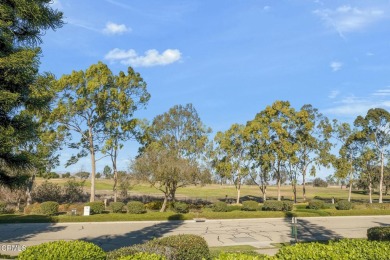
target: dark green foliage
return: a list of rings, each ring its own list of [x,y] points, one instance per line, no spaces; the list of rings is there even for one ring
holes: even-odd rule
[[[61,201],[62,194],[62,190],[60,186],[57,184],[51,182],[45,181],[40,185],[35,188],[32,193],[32,197],[34,201],[40,202],[49,201]]]
[[[180,235],[175,235],[162,238],[151,241],[151,243],[174,248],[177,250],[177,259],[184,260],[197,260],[208,259],[210,258],[210,254],[209,250],[208,245],[204,238],[200,236],[188,234],[184,234]]]
[[[119,260],[165,260],[167,259],[163,256],[155,254],[148,253],[144,253],[143,252],[139,253],[136,253],[136,254],[123,257],[119,258]]]
[[[58,213],[59,204],[57,202],[52,201],[48,201],[41,203],[40,207],[40,209],[41,214],[48,215],[54,215]]]
[[[316,210],[325,208],[325,203],[323,201],[319,200],[313,200],[309,202],[307,208],[310,209],[316,209]]]
[[[373,241],[373,240],[380,241],[390,241],[390,226],[386,226],[382,227],[373,227],[368,229],[367,232],[367,239]]]
[[[0,214],[6,214],[7,212],[7,203],[5,202],[0,202]]]
[[[83,188],[85,183],[85,181],[81,181],[79,182],[75,180],[71,179],[65,183],[65,184],[63,188],[63,196],[64,201],[68,203],[72,203],[79,202],[83,200],[84,194]]]
[[[178,213],[188,213],[189,211],[189,207],[187,203],[183,202],[175,202],[173,205],[173,210]]]
[[[105,209],[104,202],[100,201],[95,201],[97,202],[90,202],[86,204],[86,206],[90,206],[90,213],[93,214],[101,214]]]
[[[146,210],[145,206],[142,202],[136,201],[129,201],[127,205],[127,209],[128,213],[135,214],[141,214],[146,213]]]
[[[240,211],[242,209],[242,205],[233,204],[231,205],[227,205],[227,211],[229,212],[236,211]]]
[[[215,260],[270,260],[274,259],[277,260],[274,257],[266,255],[260,254],[255,254],[257,255],[245,253],[236,253],[222,252],[224,253],[220,253],[218,257],[212,259]]]
[[[123,209],[125,205],[123,202],[111,202],[109,206],[112,212],[115,213],[122,213]]]
[[[157,244],[152,241],[150,241],[143,244],[139,244],[127,247],[123,247],[109,252],[107,254],[107,259],[110,260],[114,260],[123,257],[136,254],[139,253],[144,253],[155,254],[163,256],[167,259],[171,260],[175,259],[174,260],[178,259],[177,256],[177,251],[175,248],[167,246]]]
[[[313,180],[313,187],[328,187],[328,183],[320,178],[317,178]]]
[[[242,207],[241,210],[246,211],[257,211],[259,208],[259,203],[255,201],[245,201],[242,203]]]
[[[145,205],[146,208],[150,210],[160,210],[162,206],[163,202],[164,201],[152,201],[146,204]]]
[[[228,211],[228,207],[226,203],[221,201],[217,201],[219,202],[214,203],[212,209],[212,211],[217,212],[226,212]]]
[[[336,205],[336,209],[339,210],[348,210],[352,209],[353,206],[351,202],[344,200],[339,201]]]
[[[289,201],[276,201],[269,200],[265,201],[262,207],[262,210],[267,211],[291,211],[293,208],[293,202]]]
[[[79,240],[71,241],[64,241],[60,240],[60,241],[49,242],[34,246],[29,246],[26,250],[22,252],[18,255],[18,259],[24,259],[28,260],[32,259],[36,260],[59,259],[86,259],[95,260],[102,259],[102,260],[106,259],[106,254],[101,248],[96,245],[92,243]]]
[[[286,259],[293,260],[304,259],[323,260],[321,259],[334,260],[344,259],[353,260],[370,260],[389,259],[389,254],[390,242],[383,242],[354,239],[344,239],[339,241],[330,241],[329,244],[321,244],[317,242],[311,243],[299,243],[295,245],[282,247],[276,255],[276,259]]]

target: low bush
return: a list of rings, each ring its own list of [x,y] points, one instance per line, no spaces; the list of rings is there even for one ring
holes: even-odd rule
[[[123,209],[125,205],[123,202],[111,202],[109,206],[112,212],[115,213],[122,213],[123,211]]]
[[[255,255],[251,254],[243,253],[228,253],[224,252],[220,254],[219,255],[217,258],[213,258],[213,260],[270,260],[275,259],[274,257],[266,255],[260,254]]]
[[[265,201],[262,207],[262,210],[267,211],[291,211],[293,208],[293,202],[289,201],[273,201],[267,200],[269,201]]]
[[[40,203],[34,203],[29,205],[24,208],[24,214],[41,214],[41,210]]]
[[[353,206],[351,202],[344,200],[339,201],[336,205],[336,209],[339,210],[348,210],[352,209],[352,205]]]
[[[323,201],[319,200],[313,200],[309,202],[307,208],[310,209],[314,209],[316,210],[325,208],[325,203]]]
[[[226,203],[221,201],[217,201],[219,202],[214,203],[212,207],[212,211],[217,212],[226,212],[228,211],[228,207]]]
[[[34,201],[38,202],[51,201],[61,201],[62,199],[62,189],[59,185],[55,183],[49,182],[46,180],[40,185],[34,188],[32,193],[31,195]]]
[[[227,212],[237,211],[241,211],[242,207],[242,205],[234,204],[230,205],[227,205]]]
[[[71,241],[67,241],[59,240],[61,241],[56,241],[45,243],[39,245],[27,247],[25,251],[23,251],[18,255],[18,259],[33,259],[37,260],[58,259],[102,259],[102,260],[106,259],[106,253],[98,246],[92,243],[79,240]]]
[[[40,208],[40,213],[46,215],[50,215],[48,216],[54,215],[58,213],[59,205],[57,202],[51,201],[48,201],[41,203]]]
[[[276,255],[276,259],[287,259],[291,260],[306,259],[325,259],[329,260],[350,259],[368,260],[389,259],[389,249],[390,243],[388,242],[371,241],[358,239],[345,239],[337,241],[330,241],[329,244],[321,244],[317,242],[311,243],[300,243],[290,246],[282,247]]]
[[[145,205],[146,209],[151,210],[160,210],[163,204],[163,201],[152,201],[146,204]]]
[[[373,227],[368,229],[367,232],[367,236],[368,240],[375,241],[390,241],[390,226],[385,226],[383,227]]]
[[[7,212],[7,203],[5,202],[0,202],[0,214],[6,214]]]
[[[119,258],[137,254],[138,253],[144,253],[155,254],[163,256],[167,259],[178,259],[177,256],[177,250],[174,248],[154,243],[153,240],[142,244],[137,244],[132,246],[124,247],[111,251],[107,253],[107,260],[114,260]]]
[[[189,211],[189,207],[187,203],[183,202],[176,202],[174,203],[173,204],[173,210],[178,213],[188,213]]]
[[[141,214],[146,213],[146,209],[144,204],[142,202],[138,201],[129,201],[127,205],[127,209],[128,213],[135,214]]]
[[[176,259],[194,260],[209,259],[210,257],[210,253],[209,248],[207,243],[203,237],[197,235],[187,234],[183,234],[179,235],[176,235],[165,237],[151,241],[151,243],[169,247],[176,249],[177,251]]]
[[[133,255],[123,256],[125,257],[118,258],[118,260],[165,260],[167,259],[163,256],[155,254],[147,253],[140,252],[142,253],[137,253]]]
[[[101,214],[105,209],[105,207],[104,202],[100,201],[95,201],[97,202],[90,202],[86,204],[86,206],[90,206],[90,214]]]
[[[251,201],[251,200],[249,201],[245,201],[242,203],[242,207],[241,210],[244,211],[257,211],[259,208],[259,203],[255,201]]]

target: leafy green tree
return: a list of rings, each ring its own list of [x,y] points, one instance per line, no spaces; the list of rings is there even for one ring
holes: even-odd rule
[[[103,175],[105,179],[111,179],[113,177],[112,170],[108,165],[106,165],[103,170]]]
[[[34,166],[38,157],[36,149],[41,137],[39,133],[41,125],[38,118],[47,110],[52,99],[52,94],[50,86],[53,77],[48,73],[40,75],[38,71],[40,49],[36,47],[41,41],[40,36],[48,29],[56,29],[62,27],[62,13],[50,7],[50,1],[38,0],[36,1],[3,1],[0,6],[0,136],[0,184],[12,187],[24,184],[29,175],[25,173],[27,168]],[[32,145],[36,148],[31,149]]]
[[[84,180],[89,178],[90,177],[90,173],[89,172],[82,171],[78,172],[74,175],[82,179],[84,179]]]
[[[217,174],[221,174],[226,177],[232,180],[235,185],[237,193],[237,197],[236,202],[238,205],[240,202],[240,196],[241,186],[244,179],[248,176],[249,172],[249,160],[248,155],[249,149],[248,144],[244,138],[244,132],[245,126],[237,124],[233,124],[227,131],[223,132],[217,132],[214,140],[217,146],[214,153],[214,166],[217,172]]]
[[[383,203],[383,184],[385,176],[384,175],[385,154],[390,142],[390,114],[387,110],[380,108],[376,108],[374,109],[370,109],[365,117],[359,116],[356,119],[354,123],[356,127],[358,127],[365,136],[367,136],[372,143],[380,159],[381,165],[381,172],[379,184],[379,203]]]

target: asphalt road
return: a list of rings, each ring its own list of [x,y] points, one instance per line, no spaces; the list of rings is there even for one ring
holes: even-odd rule
[[[51,241],[83,239],[97,244],[105,250],[111,250],[149,240],[154,238],[178,234],[195,234],[203,236],[210,246],[251,245],[261,249],[273,248],[272,243],[290,242],[293,238],[291,234],[291,218],[269,218],[267,219],[210,220],[204,222],[186,221],[157,221],[123,222],[66,223],[6,224],[0,224],[0,254],[16,255],[25,247]],[[325,240],[337,238],[365,238],[367,229],[374,226],[383,226],[390,225],[390,216],[360,216],[356,217],[325,217],[297,218],[298,241]]]

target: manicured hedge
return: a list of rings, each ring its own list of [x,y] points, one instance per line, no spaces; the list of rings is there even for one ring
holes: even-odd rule
[[[217,212],[226,212],[228,211],[228,207],[226,203],[221,201],[217,201],[219,202],[214,203],[212,207],[212,211]]]
[[[280,201],[266,200],[263,205],[262,210],[267,211],[291,211],[293,208],[293,202],[289,201]]]
[[[242,207],[241,210],[244,211],[257,211],[259,208],[259,204],[258,202],[249,200],[250,201],[245,201],[242,203]]]
[[[358,239],[345,239],[338,241],[330,241],[329,244],[321,244],[317,242],[311,243],[301,243],[291,246],[282,247],[276,255],[276,259],[281,260],[293,260],[304,259],[323,260],[321,259],[334,260],[344,259],[353,260],[370,260],[389,259],[390,253],[390,243],[388,242],[371,241]]]
[[[307,208],[310,209],[314,209],[316,210],[325,208],[325,203],[323,201],[319,200],[313,200],[309,202]]]
[[[100,201],[95,201],[97,202],[90,202],[86,204],[86,206],[90,206],[90,214],[101,214],[105,209],[105,207],[104,202]]]
[[[139,253],[143,253],[154,254],[163,256],[167,259],[177,259],[177,251],[175,248],[154,243],[152,241],[148,241],[148,242],[141,244],[137,244],[132,246],[124,247],[111,251],[107,253],[107,260],[115,260],[119,258],[137,254]]]
[[[112,212],[115,213],[122,213],[123,209],[125,205],[123,202],[111,202],[109,206]]]
[[[353,207],[352,203],[346,200],[342,200],[338,202],[337,201],[336,208],[338,210],[348,210],[352,209],[352,205]]]
[[[118,260],[165,260],[167,259],[163,256],[155,254],[146,253],[140,252],[142,253],[137,253],[133,255],[130,255],[119,258]]]
[[[150,210],[160,210],[162,208],[163,202],[164,201],[158,200],[156,201],[152,201],[146,204],[145,205],[146,208]]]
[[[373,240],[380,241],[390,241],[390,226],[386,226],[384,227],[373,227],[368,229],[367,232],[367,236],[368,240],[375,241]]]
[[[138,201],[130,201],[129,203],[128,201],[127,207],[128,213],[135,214],[141,214],[146,213],[146,210],[145,206],[142,202]]]
[[[270,260],[274,259],[277,260],[272,256],[264,255],[260,254],[256,255],[243,253],[230,253],[222,252],[217,258],[213,258],[213,260]]]
[[[58,213],[59,204],[57,202],[51,201],[47,201],[40,204],[40,212],[45,215],[54,215]]]
[[[173,210],[178,213],[188,213],[189,211],[189,207],[187,203],[183,202],[175,202],[173,205]]]
[[[98,246],[92,243],[87,242],[79,240],[71,241],[65,241],[61,240],[59,241],[49,242],[34,246],[27,247],[25,251],[23,251],[18,255],[18,259],[25,260],[29,260],[33,259],[36,260],[59,259],[89,259],[93,260],[106,259],[106,253]]]

